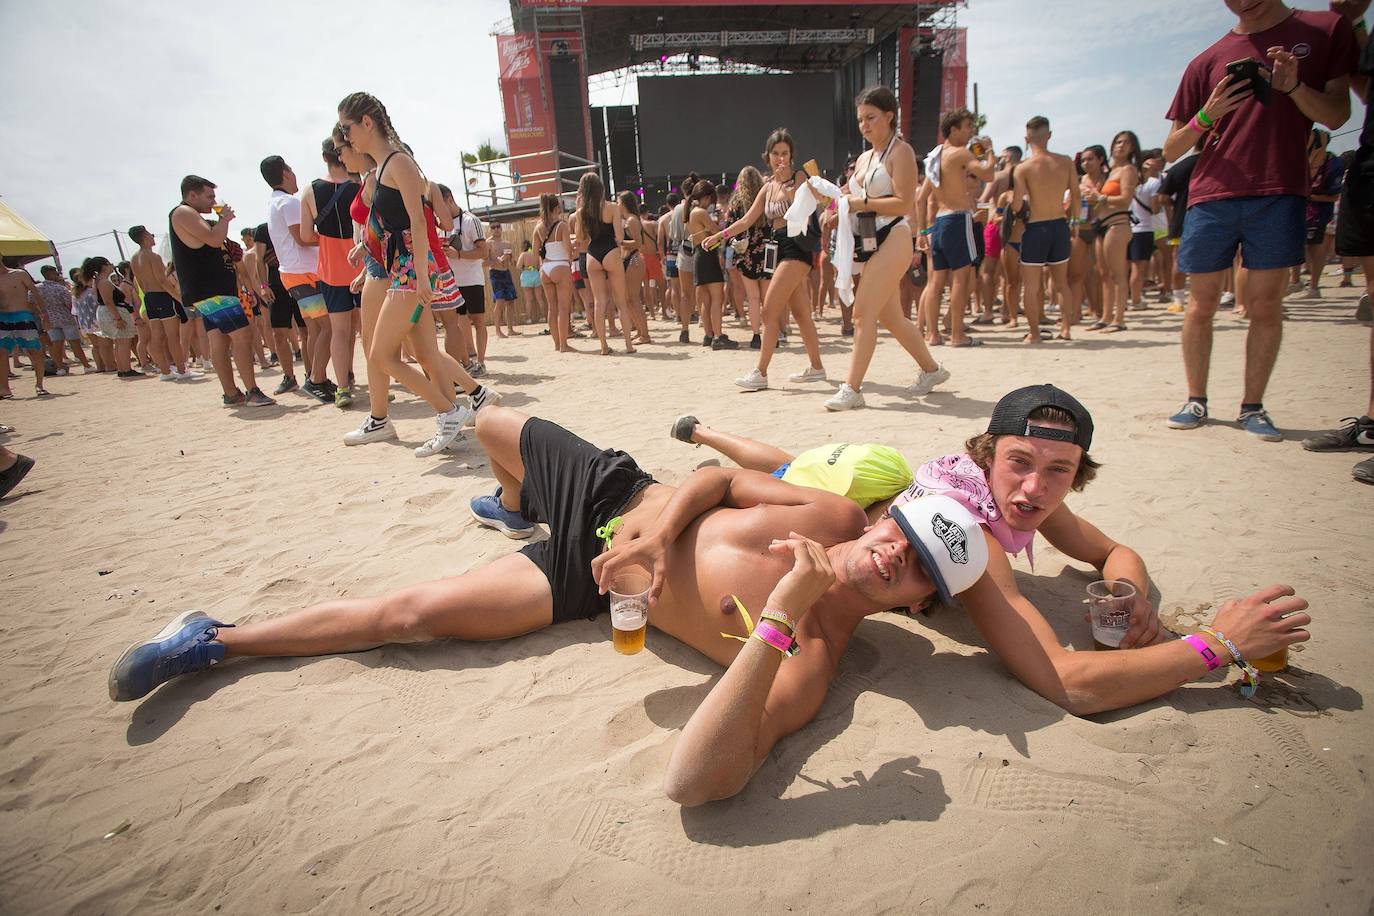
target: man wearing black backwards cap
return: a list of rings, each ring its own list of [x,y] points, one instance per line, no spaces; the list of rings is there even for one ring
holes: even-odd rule
[[[1091,416],[1078,400],[1049,384],[1019,388],[1000,399],[985,432],[966,441],[964,451],[929,461],[915,470],[913,484],[890,500],[873,503],[868,510],[870,520],[896,516],[907,502],[939,494],[952,498],[977,517],[989,547],[988,572],[959,599],[992,648],[1023,683],[1069,711],[1080,714],[1134,705],[1208,674],[1210,662],[1188,642],[1173,641],[1147,597],[1150,581],[1142,557],[1072,512],[1063,500],[1092,480],[1099,466],[1089,455],[1094,430]],[[1037,530],[1063,554],[1096,567],[1106,579],[1129,579],[1138,595],[1121,652],[1071,652],[1064,648],[1039,610],[1019,592],[1007,555],[1026,551],[1028,557]],[[1277,585],[1223,606],[1213,622],[1247,658],[1258,658],[1308,638],[1306,604],[1290,587]],[[771,446],[712,430],[687,417],[675,423],[674,438],[715,447],[738,463],[759,470],[791,461],[791,456]],[[1232,662],[1231,653],[1210,636],[1199,636],[1219,661]],[[824,447],[834,453],[837,442]]]

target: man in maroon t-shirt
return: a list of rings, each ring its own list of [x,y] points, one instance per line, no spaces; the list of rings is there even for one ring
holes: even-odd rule
[[[1349,77],[1357,65],[1357,47],[1352,24],[1369,1],[1333,3],[1341,12],[1293,11],[1278,0],[1225,0],[1239,20],[1234,28],[1188,65],[1168,115],[1175,125],[1164,147],[1166,161],[1176,159],[1203,136],[1205,141],[1190,183],[1189,207],[1179,251],[1177,271],[1191,275],[1191,296],[1181,337],[1189,399],[1167,422],[1172,429],[1198,428],[1207,417],[1207,385],[1212,343],[1212,320],[1219,303],[1226,271],[1232,266],[1238,249],[1249,272],[1246,289],[1249,311],[1244,390],[1238,422],[1250,433],[1269,442],[1282,440],[1261,402],[1279,350],[1282,332],[1281,302],[1289,268],[1303,263],[1308,175],[1305,141],[1315,120],[1335,130],[1350,116]],[[1247,60],[1258,70],[1254,83],[1247,77],[1228,75],[1228,65]]]

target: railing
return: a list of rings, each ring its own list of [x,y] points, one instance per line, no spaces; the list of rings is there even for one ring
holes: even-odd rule
[[[590,169],[599,171],[600,166],[598,162],[555,149],[462,164],[463,180],[467,209],[474,210],[522,202],[520,189],[535,183],[552,182],[560,195],[575,192],[582,175]],[[511,164],[538,157],[552,158],[560,167],[529,173],[522,172]]]

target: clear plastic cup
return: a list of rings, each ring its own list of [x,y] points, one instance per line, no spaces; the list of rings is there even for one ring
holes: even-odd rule
[[[1135,586],[1127,580],[1097,580],[1087,586],[1088,602],[1090,608],[1093,639],[1095,650],[1115,650],[1120,648],[1120,644],[1130,626],[1130,612],[1136,596]]]
[[[646,568],[635,566],[621,571],[614,576],[609,588],[613,643],[615,650],[621,654],[630,655],[636,654],[644,649],[648,618],[649,592],[653,578]]]

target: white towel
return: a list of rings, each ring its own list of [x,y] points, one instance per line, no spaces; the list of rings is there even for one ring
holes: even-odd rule
[[[941,183],[941,166],[942,160],[943,144],[940,144],[930,151],[925,159],[926,173],[926,177],[935,187],[939,187]]]
[[[818,207],[816,192],[823,197],[838,200],[838,219],[836,233],[834,264],[837,272],[836,290],[846,307],[853,303],[852,271],[854,248],[853,230],[850,224],[847,197],[838,186],[819,176],[813,176],[796,190],[793,202],[786,212],[787,230],[789,236],[800,236],[806,232],[808,220]]]

